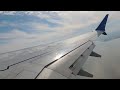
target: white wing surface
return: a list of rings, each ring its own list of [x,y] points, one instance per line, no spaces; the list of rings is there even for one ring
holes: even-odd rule
[[[43,47],[44,46],[38,46],[30,48],[12,52],[7,53],[3,54],[0,55],[0,78],[3,79],[70,79],[75,78],[76,75],[79,75],[89,77],[93,77],[93,75],[83,70],[82,67],[89,56],[100,57],[102,56],[98,54],[93,51],[93,50],[95,46],[94,42],[95,38],[102,34],[105,35],[106,35],[105,28],[108,16],[108,14],[107,14],[95,31],[88,33],[75,37],[67,39],[66,40],[53,43],[50,44]]]

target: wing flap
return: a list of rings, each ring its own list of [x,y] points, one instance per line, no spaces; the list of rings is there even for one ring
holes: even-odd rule
[[[81,69],[78,74],[78,75],[88,77],[93,77],[93,74],[90,73],[82,69]]]
[[[61,74],[62,75],[67,77],[68,78],[73,71],[69,68],[84,52],[85,50],[86,52],[86,49],[92,45],[92,42],[90,41],[81,46],[77,48],[76,49],[65,56],[61,58],[57,61],[47,67],[47,68],[55,71]],[[81,63],[79,66],[80,67],[82,67]],[[91,51],[91,48],[90,49]],[[88,55],[89,57],[89,54]]]
[[[84,64],[88,57],[91,53],[95,46],[94,44],[91,44],[90,47],[87,48],[80,56],[75,62],[76,63],[73,63],[71,68],[69,69],[71,69],[73,74],[76,75],[78,74]]]

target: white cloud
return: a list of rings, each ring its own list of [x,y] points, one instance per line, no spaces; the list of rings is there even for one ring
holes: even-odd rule
[[[37,31],[39,33],[32,33],[32,34],[21,31],[17,29],[12,30],[12,32],[6,33],[0,33],[0,38],[1,40],[5,40],[9,39],[11,41],[7,43],[9,44],[4,45],[0,45],[1,49],[5,51],[6,50],[12,50],[19,49],[25,47],[32,46],[34,44],[35,46],[36,42],[38,44],[41,42],[49,41],[53,39],[56,39],[61,38],[65,36],[67,36],[71,34],[75,31],[78,30],[82,30],[82,28],[87,27],[92,24],[95,24],[100,22],[106,14],[110,14],[108,21],[112,22],[113,19],[118,20],[120,16],[119,12],[109,11],[103,11],[99,12],[93,11],[49,11],[39,11],[41,12],[35,11],[17,11],[19,12],[14,11],[10,12],[12,11],[4,12],[0,11],[0,14],[13,15],[25,15],[23,14],[36,16],[38,17],[46,20],[52,23],[54,23],[59,24],[55,27],[52,27],[47,23],[42,24],[44,23],[33,22],[21,23],[21,25],[27,25]],[[6,25],[4,26],[10,25],[16,27],[15,23],[1,22],[0,25],[2,26]],[[42,34],[38,31],[42,31],[41,30],[44,32],[44,30],[50,31],[54,31],[53,32],[45,33],[46,34]],[[116,27],[114,28],[119,28],[119,25]],[[109,27],[110,29],[110,26],[108,22]],[[93,29],[95,28],[90,28]],[[112,29],[114,29],[113,27]]]
[[[13,39],[26,38],[33,36],[31,35],[30,35],[17,29],[13,29],[15,30],[11,30],[11,32],[4,33],[0,33],[0,39],[4,40],[11,39],[12,40]]]
[[[17,50],[20,49],[29,47],[34,46],[41,44],[53,42],[54,41],[61,37],[65,36],[64,34],[60,34],[55,32],[50,33],[42,34],[37,33],[31,34],[15,29],[8,33],[0,33],[0,40],[5,41],[7,40],[7,43],[1,44],[0,45],[0,53],[11,51]]]
[[[67,30],[70,29],[68,30],[73,29],[75,28],[73,27],[78,27],[80,29],[87,26],[91,24],[98,23],[105,15],[106,14],[110,14],[110,19],[116,18],[118,19],[120,15],[119,12],[111,11],[16,11],[18,12],[12,11],[6,11],[8,12],[3,12],[4,14],[21,15],[25,15],[23,14],[29,15],[38,16],[36,17],[42,18],[48,21],[53,23],[57,23],[61,25],[55,28],[55,29],[59,30],[59,29],[63,30],[61,29],[67,29]],[[38,30],[40,26],[41,26],[41,28],[49,29],[50,27],[47,26],[49,25],[44,25],[44,24],[42,25],[38,26],[37,24]],[[64,30],[65,32],[66,30]]]

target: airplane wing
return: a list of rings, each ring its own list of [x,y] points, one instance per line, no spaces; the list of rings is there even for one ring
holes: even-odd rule
[[[45,46],[44,47],[38,46],[26,49],[16,51],[3,54],[0,55],[0,79],[71,79],[75,77],[78,75],[89,77],[93,77],[93,75],[83,70],[82,67],[89,56],[100,57],[102,56],[100,55],[93,51],[93,50],[95,46],[94,42],[95,38],[100,36],[101,34],[106,35],[105,28],[108,16],[108,14],[107,14],[95,31],[78,36],[61,41],[56,42]]]

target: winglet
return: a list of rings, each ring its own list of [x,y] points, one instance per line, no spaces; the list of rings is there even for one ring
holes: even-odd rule
[[[107,14],[99,25],[96,29],[96,31],[100,31],[105,32],[105,28],[108,17],[109,14]]]

